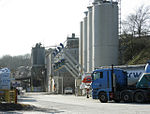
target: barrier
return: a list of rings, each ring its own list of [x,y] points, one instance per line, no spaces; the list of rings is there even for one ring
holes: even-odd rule
[[[0,103],[5,102],[9,103],[13,103],[17,104],[17,90],[16,89],[14,90],[10,90],[0,89]]]

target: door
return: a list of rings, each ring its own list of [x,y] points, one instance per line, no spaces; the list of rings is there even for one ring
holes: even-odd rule
[[[110,80],[108,79],[110,79],[109,75],[109,71],[97,71],[95,72],[94,72],[92,77],[93,79],[91,80],[93,80],[92,84],[92,88],[95,89],[108,89],[106,88],[110,87],[110,82],[109,84]]]

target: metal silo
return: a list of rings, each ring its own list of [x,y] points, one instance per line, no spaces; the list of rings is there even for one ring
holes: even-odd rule
[[[32,66],[44,66],[45,64],[45,48],[40,46],[42,45],[39,43],[40,44],[37,43],[35,47],[32,48]]]
[[[88,9],[87,22],[87,72],[89,72],[93,70],[92,67],[92,47],[93,49],[92,44],[92,6],[89,6]]]
[[[117,2],[112,2],[99,0],[99,2],[95,2],[93,8],[93,44],[93,67],[95,68],[100,66],[104,66],[114,64],[114,65],[118,64],[118,6]]]
[[[80,24],[80,34],[79,47],[79,63],[81,66],[81,68],[79,67],[80,72],[83,73],[83,21],[81,21]]]
[[[89,12],[85,12],[85,15],[83,23],[83,68],[85,71],[86,73],[87,71],[87,13]]]

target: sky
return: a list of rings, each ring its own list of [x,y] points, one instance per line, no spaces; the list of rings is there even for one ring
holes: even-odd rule
[[[80,34],[80,21],[82,21],[84,17],[84,13],[83,12],[87,10],[87,6],[94,0],[0,0],[0,58],[4,55],[9,55],[13,56],[22,55],[29,53],[30,55],[32,47],[34,47],[36,43],[37,43],[41,42],[45,47],[58,45],[66,40],[67,36],[71,36],[72,33],[75,33],[78,37]],[[143,4],[150,5],[150,0],[121,0],[122,5],[121,9],[122,17],[123,20],[128,15],[133,12],[141,5]]]

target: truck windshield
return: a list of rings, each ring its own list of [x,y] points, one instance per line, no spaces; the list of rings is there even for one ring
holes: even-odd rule
[[[138,83],[137,82],[137,87],[146,88],[150,88],[150,74],[144,74],[140,79]]]
[[[149,75],[145,75],[145,79],[150,82],[150,73]]]

